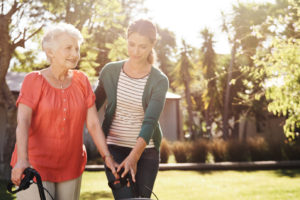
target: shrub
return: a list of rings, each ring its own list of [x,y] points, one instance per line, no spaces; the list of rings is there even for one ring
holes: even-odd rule
[[[168,142],[165,138],[163,138],[161,143],[160,152],[160,157],[161,161],[159,162],[164,163],[168,163],[168,160],[171,153],[170,146]]]
[[[230,140],[229,142],[228,140],[228,160],[231,161],[249,161],[250,159],[249,153],[247,148],[247,144],[244,142],[242,142],[234,140]]]
[[[268,142],[268,147],[269,151],[268,152],[268,158],[271,160],[276,160],[278,161],[283,160],[283,153],[284,149],[283,142],[279,140],[270,139],[266,142]]]
[[[208,146],[209,148],[208,141],[203,139],[200,139],[195,141],[191,144],[191,162],[198,162],[205,163],[207,157],[208,151]]]
[[[189,156],[188,156],[190,145],[188,142],[182,142],[176,141],[178,142],[174,142],[172,146],[172,150],[175,157],[176,162],[179,163],[185,163],[189,160],[188,159]]]
[[[300,144],[294,143],[288,143],[284,145],[284,148],[285,154],[287,158],[287,159],[292,160],[300,160]]]
[[[209,150],[212,154],[214,159],[214,162],[219,162],[226,161],[227,157],[227,142],[226,142],[222,139],[215,139],[211,141],[209,145]]]
[[[247,140],[247,144],[249,151],[250,156],[252,161],[256,161],[269,160],[268,151],[268,145],[264,138],[262,137],[252,137]]]

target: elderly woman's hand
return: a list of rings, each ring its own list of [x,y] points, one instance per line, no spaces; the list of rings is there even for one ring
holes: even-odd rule
[[[19,160],[16,164],[12,170],[11,177],[11,181],[17,186],[19,186],[21,182],[22,176],[23,173],[26,168],[31,167],[31,166],[28,160]]]

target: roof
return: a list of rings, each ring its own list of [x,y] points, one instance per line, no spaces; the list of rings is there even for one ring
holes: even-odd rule
[[[6,81],[10,90],[14,92],[19,92],[21,88],[22,84],[23,81],[27,73],[15,72],[7,72],[6,79]]]
[[[6,79],[7,84],[11,91],[15,92],[19,92],[21,88],[22,84],[23,81],[27,73],[21,72],[7,72]],[[169,99],[181,99],[181,96],[177,94],[169,92],[167,92],[166,98]],[[93,88],[97,87],[93,84],[94,87]]]
[[[167,92],[166,98],[169,99],[181,99],[181,96],[177,94],[169,92]]]

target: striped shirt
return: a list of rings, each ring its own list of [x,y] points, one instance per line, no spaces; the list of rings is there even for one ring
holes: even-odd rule
[[[125,147],[133,148],[135,145],[139,134],[141,129],[142,123],[144,119],[144,112],[142,104],[142,98],[145,86],[149,75],[142,78],[137,79],[129,77],[122,69],[120,75],[117,88],[117,103],[116,110],[109,133],[107,139],[107,143]],[[152,138],[146,148],[154,147]]]

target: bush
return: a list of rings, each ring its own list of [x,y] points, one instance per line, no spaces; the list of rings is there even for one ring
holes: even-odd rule
[[[182,142],[176,141],[178,142],[174,142],[172,146],[172,150],[175,157],[176,162],[179,163],[186,163],[188,160],[189,155],[188,155],[190,148],[190,144],[187,142]]]
[[[250,156],[252,161],[258,161],[269,160],[268,151],[268,145],[264,138],[262,137],[252,137],[247,140],[247,144],[249,151]]]
[[[228,141],[228,160],[231,161],[249,161],[250,159],[249,153],[247,148],[247,144],[243,142],[240,142],[235,140],[232,140]]]
[[[286,156],[288,160],[300,160],[300,144],[294,143],[288,143],[284,145],[284,149]]]
[[[272,139],[268,140],[268,147],[269,151],[268,152],[268,156],[269,160],[274,160],[278,161],[283,160],[283,154],[284,150],[282,149],[284,149],[283,142],[278,140],[277,140]]]
[[[227,142],[226,142],[222,139],[213,139],[209,144],[209,150],[212,154],[214,159],[214,162],[219,162],[226,161],[227,157]]]
[[[168,160],[171,153],[170,146],[168,142],[165,138],[163,138],[161,143],[160,152],[160,157],[161,161],[159,162],[164,163],[168,163]]]
[[[208,146],[208,141],[203,139],[199,139],[199,140],[194,141],[191,146],[191,162],[198,162],[205,163],[207,157],[209,145]]]

